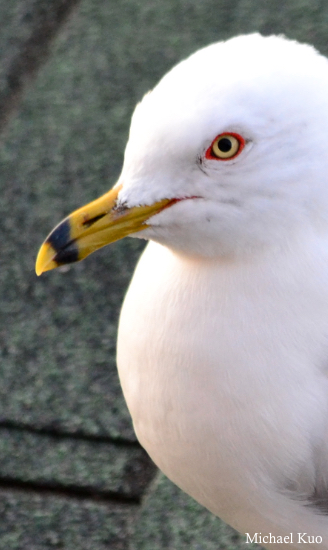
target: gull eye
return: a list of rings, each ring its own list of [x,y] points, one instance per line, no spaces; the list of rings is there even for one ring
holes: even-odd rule
[[[211,145],[205,153],[205,157],[208,159],[225,160],[229,160],[235,158],[243,149],[245,144],[245,140],[239,134],[231,133],[225,133],[217,136],[214,140]]]

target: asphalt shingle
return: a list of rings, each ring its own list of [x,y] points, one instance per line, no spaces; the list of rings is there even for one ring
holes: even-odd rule
[[[134,517],[137,510],[137,506],[132,504],[110,503],[100,503],[91,500],[71,498],[44,493],[39,493],[16,490],[0,490],[0,547],[4,550],[52,550],[56,549],[95,550],[128,550],[128,536],[130,523]]]

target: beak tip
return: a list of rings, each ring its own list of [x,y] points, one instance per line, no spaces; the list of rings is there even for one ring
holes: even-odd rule
[[[44,272],[55,268],[59,265],[57,263],[54,259],[56,255],[56,252],[49,242],[46,241],[41,247],[38,254],[36,261],[35,268],[36,275],[39,276]]]

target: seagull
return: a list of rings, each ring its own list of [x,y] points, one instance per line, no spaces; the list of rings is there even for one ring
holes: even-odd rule
[[[36,266],[37,274],[81,259],[102,246],[129,235],[150,241],[139,261],[123,305],[119,325],[117,360],[122,387],[139,441],[159,468],[177,485],[212,512],[246,536],[246,541],[259,543],[269,548],[328,548],[328,164],[327,141],[328,117],[328,60],[311,46],[278,36],[252,34],[209,45],[175,66],[138,104],[133,115],[122,172],[115,186],[101,197],[72,213],[51,232],[40,249]]]

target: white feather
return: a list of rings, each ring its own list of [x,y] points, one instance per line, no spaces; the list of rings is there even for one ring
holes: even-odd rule
[[[153,240],[140,260],[122,310],[118,343],[118,367],[123,388],[138,438],[155,462],[171,479],[209,509],[243,533],[282,536],[294,533],[292,548],[301,548],[297,533],[323,538],[315,547],[328,550],[328,497],[328,185],[327,129],[328,125],[328,61],[311,47],[281,38],[250,35],[206,47],[175,67],[138,106],[133,117],[122,176],[123,188],[118,198],[129,205],[149,204],[164,198],[200,197],[181,201],[150,219],[150,227],[137,235]],[[247,141],[244,151],[232,161],[207,160],[203,155],[215,137],[222,132],[238,132]]]

